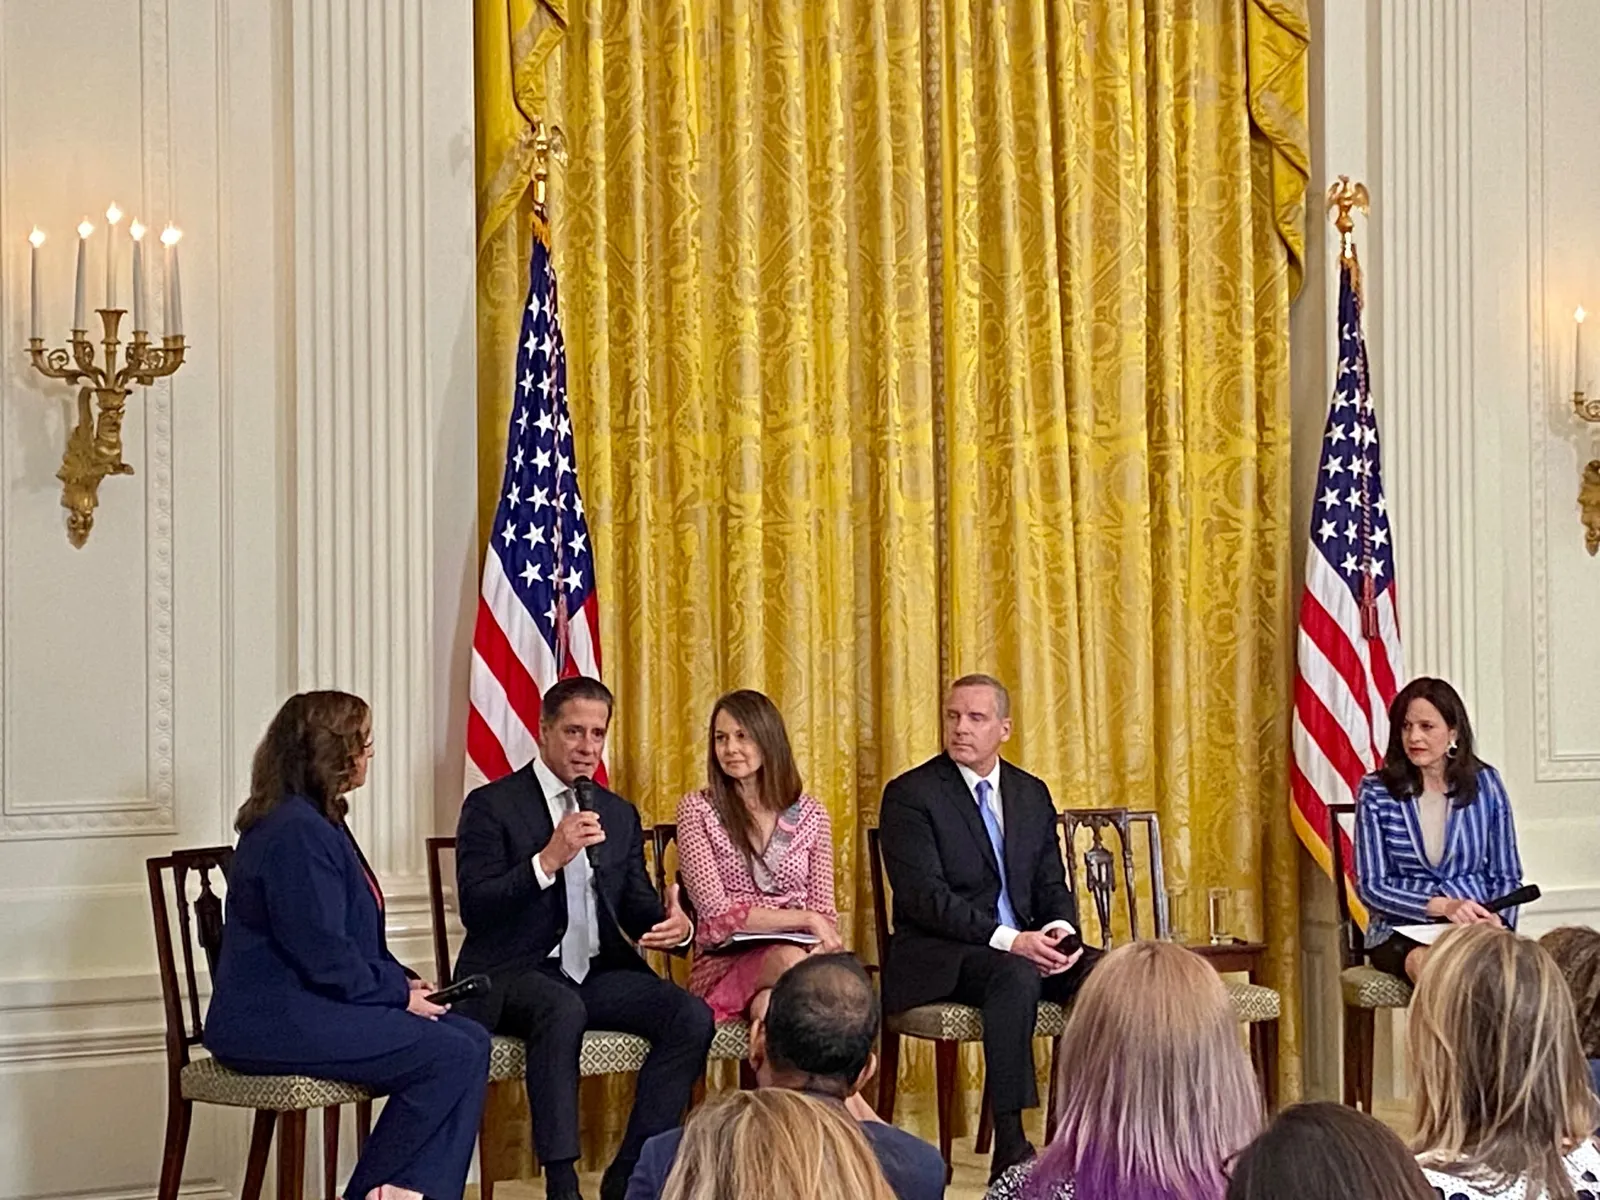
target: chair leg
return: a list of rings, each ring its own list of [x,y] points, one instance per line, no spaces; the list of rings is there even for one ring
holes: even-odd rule
[[[241,1200],[259,1200],[265,1179],[268,1158],[277,1118],[276,1111],[261,1109],[255,1112],[252,1133],[243,1186],[241,1192]]]
[[[898,1034],[885,1031],[882,1038],[882,1050],[879,1067],[876,1111],[883,1120],[892,1124],[897,1094],[898,1066],[901,1039]]]
[[[372,1122],[372,1100],[361,1100],[356,1103],[356,1148],[358,1157],[363,1152],[371,1130]]]
[[[158,1194],[158,1200],[176,1200],[180,1187],[192,1117],[192,1102],[183,1099],[174,1092],[169,1097],[167,1122]]]
[[[277,1200],[303,1200],[306,1132],[306,1111],[298,1110],[281,1114],[278,1154],[278,1183]]]
[[[747,1060],[741,1060],[738,1067],[739,1089],[748,1091],[757,1089],[758,1085],[756,1073],[754,1069]]]
[[[1249,1025],[1251,1052],[1259,1084],[1268,1114],[1276,1113],[1278,1106],[1278,1065],[1279,1021],[1275,1020],[1254,1022]]]
[[[1344,1101],[1346,1105],[1371,1111],[1371,1086],[1373,1047],[1375,1032],[1375,1015],[1373,1010],[1347,1006],[1344,1011],[1343,1079]]]
[[[981,1156],[992,1152],[994,1119],[992,1101],[989,1090],[989,1081],[986,1073],[980,1105],[980,1115],[974,1143],[974,1153]]]
[[[1050,1074],[1048,1089],[1047,1123],[1045,1137],[1047,1143],[1053,1139],[1059,1115],[1059,1105],[1061,1036],[1052,1039]]]
[[[323,1193],[325,1200],[338,1200],[338,1165],[341,1117],[341,1105],[329,1105],[322,1110],[323,1145],[322,1157],[324,1189]]]
[[[487,1146],[488,1140],[488,1131],[480,1128],[479,1149],[479,1169],[480,1179],[479,1192],[481,1200],[493,1200],[495,1181],[492,1177],[491,1168]]]
[[[956,1090],[959,1043],[953,1040],[942,1039],[935,1042],[936,1088],[939,1148],[946,1165],[946,1183],[951,1176],[953,1111]]]

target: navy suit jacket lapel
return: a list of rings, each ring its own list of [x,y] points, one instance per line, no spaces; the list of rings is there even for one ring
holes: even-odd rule
[[[516,802],[511,805],[511,820],[515,822],[523,840],[522,845],[530,850],[529,857],[547,844],[553,835],[554,829],[546,796],[530,763],[519,772],[523,786]]]
[[[954,761],[946,755],[941,758],[946,784],[946,790],[952,804],[964,819],[983,859],[998,880],[1003,879],[988,836],[987,828],[979,811],[975,797]]]

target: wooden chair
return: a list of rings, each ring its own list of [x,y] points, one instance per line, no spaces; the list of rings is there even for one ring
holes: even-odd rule
[[[1152,906],[1150,931],[1157,940],[1170,938],[1169,918],[1159,817],[1153,810],[1106,809],[1067,809],[1059,815],[1068,885],[1077,896],[1077,842],[1079,830],[1090,829],[1091,842],[1082,855],[1084,884],[1093,904],[1102,946],[1109,951],[1114,944],[1113,898],[1117,890],[1115,862],[1120,859],[1123,896],[1131,940],[1141,937],[1135,828],[1143,826]],[[1238,1020],[1248,1026],[1252,1060],[1268,1111],[1276,1111],[1279,1031],[1282,1007],[1281,995],[1274,989],[1253,983],[1224,979]],[[1120,853],[1115,860],[1105,844],[1105,834],[1114,830]]]
[[[740,1087],[747,1090],[756,1087],[754,1072],[748,1062],[750,1026],[747,1021],[740,1019],[717,1024],[707,1061],[738,1061],[739,1067]],[[653,864],[656,887],[665,903],[669,876],[669,853],[675,845],[677,831],[675,823],[657,823],[651,831],[654,858]],[[694,916],[692,901],[682,883],[681,875],[674,868],[669,877],[679,884],[685,910]]]
[[[581,1077],[638,1071],[643,1065],[651,1044],[641,1036],[613,1031],[590,1030],[584,1035],[579,1068]],[[444,852],[455,853],[455,837],[429,837],[426,841],[430,912],[437,983],[441,988],[450,985],[452,975],[441,859]],[[496,1035],[491,1040],[489,1083],[491,1087],[526,1081],[526,1046],[521,1039]],[[493,1177],[488,1149],[491,1138],[479,1136],[481,1200],[492,1200],[494,1184],[500,1179]]]
[[[277,1186],[278,1200],[299,1200],[303,1192],[307,1112],[323,1110],[325,1195],[330,1200],[336,1197],[340,1105],[357,1104],[357,1146],[363,1145],[370,1130],[372,1091],[355,1085],[303,1076],[246,1075],[228,1070],[211,1057],[194,1057],[191,1052],[202,1045],[204,1033],[195,949],[196,940],[204,954],[207,973],[214,976],[223,933],[223,903],[213,883],[213,871],[225,884],[233,855],[231,846],[178,851],[146,862],[161,981],[168,1074],[168,1113],[158,1200],[177,1200],[195,1102],[255,1110],[255,1117],[240,1200],[259,1200],[273,1134],[281,1125]],[[175,950],[171,913],[175,910],[179,936]],[[166,880],[170,873],[173,891],[170,908]],[[197,895],[191,902],[189,890],[193,881]]]
[[[1346,878],[1345,836],[1339,819],[1345,814],[1354,819],[1354,804],[1329,805],[1333,875],[1338,907],[1341,973],[1340,979],[1344,1016],[1343,1059],[1343,1098],[1346,1105],[1372,1111],[1376,1011],[1408,1008],[1414,991],[1410,983],[1366,964],[1362,933],[1351,917]]]
[[[983,1041],[983,1019],[980,1009],[950,1001],[925,1005],[885,1017],[883,1026],[878,1113],[892,1124],[896,1097],[900,1040],[908,1036],[935,1042],[936,1092],[940,1150],[950,1174],[954,1098],[957,1086],[957,1054],[961,1044]],[[891,934],[889,897],[886,891],[879,829],[867,828],[877,955],[880,964],[886,961],[889,938]],[[1052,1122],[1056,1105],[1055,1086],[1061,1033],[1065,1026],[1065,1009],[1052,1001],[1039,1002],[1033,1036],[1052,1039],[1050,1110]]]

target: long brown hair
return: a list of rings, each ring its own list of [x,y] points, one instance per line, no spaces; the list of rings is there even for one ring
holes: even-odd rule
[[[1588,927],[1566,926],[1548,932],[1539,939],[1539,943],[1554,959],[1566,982],[1573,1001],[1582,1046],[1587,1059],[1600,1058],[1600,932]]]
[[[243,834],[290,796],[303,796],[317,805],[331,823],[341,823],[349,808],[344,794],[349,791],[370,734],[370,709],[364,699],[341,691],[313,691],[297,694],[284,703],[270,723],[254,755],[249,796],[238,811],[234,828]]]
[[[1411,762],[1405,750],[1403,727],[1408,708],[1415,699],[1426,700],[1439,712],[1447,727],[1455,731],[1456,745],[1446,759],[1444,773],[1447,791],[1454,807],[1465,807],[1476,798],[1478,773],[1485,765],[1475,754],[1474,737],[1464,702],[1454,688],[1446,680],[1424,676],[1412,680],[1399,691],[1389,708],[1389,737],[1383,763],[1378,773],[1388,791],[1397,799],[1420,795],[1423,789],[1421,770]]]
[[[1410,1076],[1416,1088],[1414,1148],[1426,1166],[1502,1190],[1523,1179],[1529,1195],[1547,1195],[1550,1200],[1574,1200],[1575,1193],[1562,1159],[1590,1136],[1600,1119],[1567,986],[1550,954],[1534,942],[1499,928],[1476,924],[1450,930],[1439,940],[1419,981],[1410,1010],[1409,1039]]]
[[[701,1106],[689,1119],[662,1194],[663,1200],[738,1200],[766,1196],[795,1200],[896,1200],[880,1166],[858,1123],[841,1107],[786,1088],[727,1092]]]
[[[781,814],[799,798],[803,786],[790,746],[782,716],[769,698],[757,690],[741,689],[723,695],[714,706],[709,723],[708,752],[709,792],[718,817],[733,844],[748,858],[758,849],[754,845],[755,824],[733,781],[722,769],[716,754],[716,718],[726,711],[756,743],[763,761],[756,777],[762,810]]]
[[[1081,1200],[1222,1200],[1226,1186],[1225,1163],[1252,1140],[1261,1128],[1263,1105],[1249,1060],[1238,1040],[1236,1013],[1221,979],[1205,960],[1173,942],[1142,941],[1123,945],[1109,952],[1087,979],[1073,1007],[1059,1049],[1060,1120],[1022,1190],[1026,1200],[1052,1196],[1068,1180]]]
[[[1437,1194],[1400,1138],[1380,1121],[1353,1108],[1330,1102],[1299,1104],[1282,1111],[1271,1124],[1234,1162],[1226,1196],[1228,1200],[1437,1200]]]

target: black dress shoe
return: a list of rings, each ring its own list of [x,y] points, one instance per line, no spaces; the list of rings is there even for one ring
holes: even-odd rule
[[[1003,1149],[997,1145],[991,1160],[991,1169],[988,1182],[991,1186],[1007,1171],[1018,1164],[1028,1162],[1036,1156],[1035,1148],[1024,1138],[1019,1144]]]

